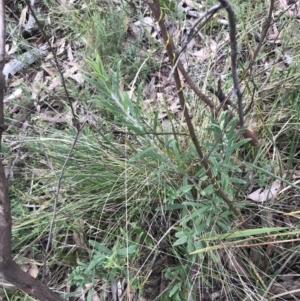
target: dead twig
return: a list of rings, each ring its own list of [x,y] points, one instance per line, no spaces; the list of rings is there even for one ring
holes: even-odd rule
[[[178,64],[178,68],[185,79],[187,83],[200,99],[206,103],[209,107],[211,111],[213,116],[215,115],[215,108],[213,100],[207,96],[203,93],[201,91],[197,85],[194,82],[184,68],[179,58]],[[170,39],[171,41],[171,38]]]
[[[264,40],[265,40],[266,36],[271,24],[272,18],[272,16],[274,9],[275,0],[271,0],[270,5],[268,16],[266,21],[264,25],[263,31],[260,38],[259,42],[255,50],[252,58],[248,66],[245,70],[244,72],[244,76],[246,75],[249,70],[250,70],[250,77],[251,75],[253,66],[261,48]]]
[[[218,85],[218,89],[216,92],[214,89],[210,88],[209,89],[210,92],[217,96],[218,99],[220,103],[220,106],[225,110],[229,110],[228,105],[230,105],[234,107],[231,100],[227,97],[225,95],[222,89],[221,85],[221,81],[219,78]],[[250,144],[253,146],[257,146],[259,142],[258,141],[257,137],[255,135],[250,129],[246,129],[243,135],[246,138],[250,138]],[[233,111],[231,111],[229,116],[229,120],[230,120],[235,117],[235,115]],[[253,100],[254,95],[253,93],[252,100]]]
[[[204,27],[204,26],[212,17],[218,10],[222,8],[222,6],[221,5],[217,5],[212,7],[202,14],[202,16],[200,16],[191,29],[191,33],[190,36],[177,55],[171,71],[168,77],[168,79],[169,81],[172,76],[175,68],[176,68],[179,61],[181,57],[188,45],[195,36],[200,29]],[[202,23],[200,27],[195,30],[195,29],[202,20],[207,17],[207,19]]]
[[[70,95],[66,86],[66,83],[60,66],[55,52],[44,30],[35,14],[34,10],[29,2],[29,0],[25,0],[25,2],[29,9],[39,28],[43,36],[46,41],[53,56],[55,64],[60,76],[62,85],[66,95],[69,104],[70,110],[71,108],[73,126],[79,131],[80,128],[80,124],[77,117],[76,116],[72,103]]]
[[[52,241],[52,235],[56,217],[58,200],[60,191],[61,185],[62,180],[67,167],[67,164],[71,158],[75,147],[87,121],[87,118],[85,121],[79,129],[76,134],[71,147],[63,165],[58,179],[55,191],[53,207],[52,218],[50,222],[50,225],[48,237],[43,263],[43,267],[42,280],[43,284],[45,282],[46,266],[47,259],[48,253],[49,252]]]
[[[235,14],[233,8],[231,4],[228,0],[219,0],[219,1],[226,10],[228,15],[229,24],[230,32],[231,57],[231,66],[232,76],[234,87],[234,93],[236,94],[238,101],[238,105],[239,123],[240,127],[244,127],[244,116],[243,112],[242,95],[240,88],[238,76],[237,71],[237,56],[238,50],[236,38],[236,19]]]

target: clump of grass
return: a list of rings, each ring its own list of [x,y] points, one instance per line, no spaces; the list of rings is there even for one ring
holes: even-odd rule
[[[151,70],[159,65],[147,52],[143,50],[142,38],[138,38],[133,43],[128,36],[128,28],[130,5],[124,4],[116,6],[108,4],[99,9],[97,1],[92,0],[84,3],[81,7],[77,5],[69,5],[65,7],[60,6],[58,10],[54,4],[55,8],[51,8],[48,3],[50,13],[50,17],[52,21],[57,23],[67,39],[71,43],[75,40],[78,44],[79,48],[76,52],[77,57],[81,59],[92,56],[95,50],[100,54],[106,66],[115,70],[118,61],[122,60],[122,74],[124,74],[124,80],[129,84],[133,79],[136,74],[139,70],[138,83],[144,81]],[[67,14],[69,18],[63,18]],[[146,59],[147,63],[143,64]],[[143,66],[139,71],[141,65]]]

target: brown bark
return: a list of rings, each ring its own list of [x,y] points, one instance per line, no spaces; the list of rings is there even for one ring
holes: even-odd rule
[[[0,272],[5,280],[6,281],[12,284],[17,288],[30,295],[42,301],[63,301],[63,299],[53,292],[45,285],[40,282],[25,272],[12,260],[6,262],[0,262]]]
[[[0,161],[0,274],[5,281],[11,283],[17,288],[28,294],[33,296],[38,299],[42,301],[61,301],[65,299],[63,299],[53,292],[45,285],[40,282],[25,272],[12,260],[11,251],[11,216],[10,203],[8,195],[8,182],[5,176],[4,172],[4,168],[1,160]]]
[[[10,203],[8,199],[8,185],[7,181],[5,177],[3,165],[0,159],[0,262],[7,262],[11,260],[11,226],[12,224],[11,220],[11,216]],[[1,273],[1,268],[0,271]]]

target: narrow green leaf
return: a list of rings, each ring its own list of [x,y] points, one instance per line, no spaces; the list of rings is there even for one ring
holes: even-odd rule
[[[165,164],[169,164],[169,161],[164,157],[156,152],[151,148],[149,148],[143,151],[138,153],[129,159],[130,162],[132,162],[138,159],[152,158],[153,159]]]
[[[248,229],[246,230],[238,231],[231,233],[221,234],[213,236],[201,238],[200,241],[208,241],[217,240],[228,239],[244,237],[252,236],[266,233],[273,232],[277,232],[289,229],[288,227],[272,227],[270,228]]]
[[[90,273],[93,270],[99,265],[100,265],[101,262],[105,260],[106,256],[99,253],[98,253],[96,254],[95,254],[93,258],[89,264],[87,270],[86,268],[86,273]]]
[[[131,255],[136,253],[137,249],[137,245],[131,245],[127,248],[124,248],[117,250],[117,254],[121,256]]]
[[[235,150],[240,148],[241,146],[245,144],[251,140],[250,138],[246,138],[248,139],[244,139],[236,143],[230,147],[229,147],[225,149],[225,153],[231,153]]]
[[[168,205],[164,205],[160,207],[156,208],[156,211],[160,212],[161,211],[176,210],[180,209],[184,209],[185,207],[185,205],[181,204],[170,204]]]
[[[102,253],[108,255],[112,254],[112,251],[103,244],[93,240],[89,240],[88,242],[93,248]]]
[[[247,184],[247,181],[244,180],[240,178],[233,178],[231,177],[229,181],[231,183],[235,183],[244,185]]]
[[[206,218],[206,214],[204,214],[207,210],[209,208],[206,207],[198,209],[196,211],[184,217],[180,223],[180,225],[187,225],[185,224],[191,220],[195,220],[193,221],[197,220],[197,223],[201,222],[202,220]]]
[[[300,186],[298,186],[291,182],[281,177],[277,176],[274,174],[265,169],[259,167],[251,163],[245,162],[243,163],[253,168],[262,172],[267,175],[272,176],[272,177],[281,181],[291,186],[292,187],[297,189],[300,190]]]
[[[173,243],[173,246],[178,246],[186,243],[188,239],[189,238],[185,235],[183,236],[182,236]]]
[[[154,116],[153,127],[153,129],[154,137],[156,132],[157,132],[157,128],[158,120],[159,111],[155,111]]]

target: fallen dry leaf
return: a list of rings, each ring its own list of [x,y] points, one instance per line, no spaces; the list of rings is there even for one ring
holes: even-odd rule
[[[11,102],[13,100],[17,99],[21,99],[23,95],[23,90],[20,88],[17,89],[12,93],[4,99],[4,103]]]
[[[263,203],[269,199],[270,199],[274,197],[278,194],[281,184],[281,181],[279,180],[275,180],[270,187],[268,187],[262,190],[263,189],[258,189],[247,196],[247,198],[248,198],[256,202]]]
[[[217,53],[217,44],[214,40],[210,38],[205,47],[204,47],[198,51],[188,53],[191,54],[189,55],[195,56],[202,62],[210,58],[211,59],[213,59]]]
[[[20,15],[19,22],[19,28],[20,32],[22,27],[23,28],[26,21],[26,18],[28,10],[28,6],[25,6],[22,10]]]

